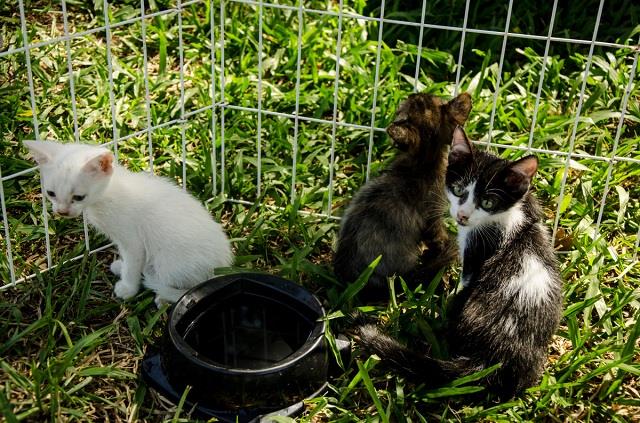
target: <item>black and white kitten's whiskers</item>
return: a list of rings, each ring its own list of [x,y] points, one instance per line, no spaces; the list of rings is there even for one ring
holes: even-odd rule
[[[536,383],[546,361],[548,345],[559,323],[562,309],[562,283],[547,228],[543,225],[541,208],[529,188],[538,164],[535,156],[528,156],[514,162],[505,160],[487,153],[474,151],[462,129],[457,127],[454,134],[446,176],[446,192],[450,202],[450,212],[457,222],[459,248],[463,263],[463,289],[454,300],[448,326],[449,360],[437,360],[409,349],[368,324],[356,331],[363,345],[415,379],[431,384],[438,384],[501,363],[501,368],[485,378],[484,383],[494,391],[505,396],[511,396]]]

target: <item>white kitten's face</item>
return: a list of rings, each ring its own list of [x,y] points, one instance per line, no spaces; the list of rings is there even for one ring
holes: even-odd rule
[[[86,206],[93,203],[100,198],[108,182],[108,178],[98,178],[85,172],[78,168],[64,163],[54,163],[50,166],[44,165],[41,170],[45,194],[52,204],[54,213],[66,217],[77,217],[82,213]]]
[[[53,212],[64,217],[76,217],[82,214],[85,208],[99,200],[103,194],[109,182],[113,170],[112,165],[113,157],[109,151],[102,148],[73,144],[59,144],[51,142],[25,142],[35,159],[39,163],[43,182],[44,193],[53,205]]]

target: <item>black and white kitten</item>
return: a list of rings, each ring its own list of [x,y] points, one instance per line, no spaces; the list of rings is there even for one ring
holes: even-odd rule
[[[393,123],[386,130],[400,151],[389,168],[380,176],[371,180],[358,191],[342,219],[334,262],[335,273],[340,281],[347,283],[355,281],[362,271],[378,256],[382,258],[361,294],[363,300],[382,300],[387,293],[386,277],[396,274],[410,279],[419,274],[416,269],[422,256],[422,264],[426,270],[439,269],[456,258],[455,242],[449,240],[443,221],[446,210],[446,199],[444,195],[444,173],[446,166],[447,152],[454,129],[466,121],[471,109],[471,97],[465,92],[448,102],[436,96],[421,93],[411,95],[400,104]]]
[[[462,129],[457,127],[454,134],[446,176],[446,192],[450,202],[450,211],[458,225],[458,241],[463,263],[463,288],[454,301],[449,315],[448,336],[450,360],[438,360],[411,350],[381,332],[373,325],[360,326],[355,332],[361,344],[412,378],[431,385],[437,385],[500,363],[501,367],[482,381],[494,392],[509,397],[536,383],[546,361],[548,345],[558,326],[562,310],[562,283],[547,228],[543,225],[541,208],[529,188],[538,164],[535,156],[528,156],[516,161],[508,161],[484,152],[474,151]]]

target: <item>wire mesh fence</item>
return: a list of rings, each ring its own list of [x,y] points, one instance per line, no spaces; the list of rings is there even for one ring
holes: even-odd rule
[[[558,29],[562,24],[557,0],[542,11],[528,11],[547,28],[540,34],[514,23],[514,0],[504,3],[500,23],[483,27],[469,17],[483,2],[462,1],[451,24],[434,21],[428,0],[421,1],[413,15],[404,15],[383,0],[366,11],[359,2],[268,2],[247,0],[179,1],[163,7],[141,0],[139,5],[97,2],[90,20],[81,20],[64,0],[47,8],[49,36],[42,36],[35,4],[19,0],[6,14],[18,17],[15,30],[0,47],[0,59],[12,70],[9,78],[25,82],[20,96],[21,118],[29,134],[22,139],[101,143],[108,146],[130,167],[174,177],[185,189],[206,191],[201,197],[245,204],[259,201],[281,207],[309,198],[305,211],[333,219],[356,188],[379,170],[387,150],[383,131],[399,99],[413,91],[430,90],[452,96],[463,90],[473,91],[480,110],[471,130],[479,145],[500,153],[533,152],[548,160],[556,171],[546,174],[553,185],[547,200],[554,237],[565,227],[562,220],[576,193],[569,187],[576,169],[587,172],[597,168],[605,180],[590,184],[594,205],[588,212],[593,238],[612,229],[601,224],[616,211],[610,191],[616,174],[635,171],[640,163],[636,133],[627,129],[638,122],[637,99],[634,93],[638,56],[637,39],[599,37],[606,8],[603,0],[590,12],[591,37],[580,37]],[[108,248],[106,240],[92,238],[85,219],[74,256],[57,256],[50,220],[44,196],[31,195],[31,233],[23,233],[24,207],[13,206],[12,199],[23,196],[15,186],[39,178],[36,166],[21,164],[0,167],[4,259],[2,267],[3,289],[66,260]],[[598,99],[598,84],[607,84],[600,71],[602,56],[615,63],[617,97],[606,115],[584,114]],[[552,80],[559,79],[558,62],[571,59],[576,71],[575,91],[553,94]],[[344,143],[358,144],[359,166],[343,166]],[[588,126],[607,141],[592,149],[580,142]],[[427,37],[446,32],[456,38],[455,44],[430,47]],[[67,132],[52,129],[51,110],[67,117]],[[476,45],[486,38],[498,41],[497,53],[477,51]],[[69,103],[50,104],[46,93],[65,90]],[[530,91],[514,76],[519,68],[536,69],[528,74]],[[524,103],[526,127],[508,121],[520,112],[516,104]],[[123,47],[123,34],[134,28],[138,44]],[[640,231],[627,237],[636,263]],[[554,133],[552,114],[571,116]],[[446,68],[440,81],[428,76],[438,66]],[[416,42],[387,38],[412,32]],[[33,243],[27,254],[22,246],[19,261],[16,257],[17,244]],[[136,161],[128,157],[132,150],[143,151],[144,160]],[[91,79],[92,63],[102,63],[97,79]],[[355,40],[353,28],[366,28],[363,40]],[[25,152],[16,144],[2,153],[8,155]],[[136,87],[135,100],[125,95],[128,84]],[[302,150],[317,144],[324,155]],[[637,220],[638,210],[632,206],[625,215]],[[332,44],[315,51],[319,38]],[[52,87],[42,81],[51,73]],[[449,54],[440,63],[439,50]],[[65,63],[66,69],[54,69],[57,63]],[[102,122],[99,130],[91,129],[96,121]],[[103,99],[93,105],[86,98]],[[170,93],[163,102],[158,93]],[[514,56],[525,64],[513,64]],[[168,82],[160,76],[171,73]],[[568,46],[578,53],[570,56]],[[396,69],[389,65],[403,61]]]

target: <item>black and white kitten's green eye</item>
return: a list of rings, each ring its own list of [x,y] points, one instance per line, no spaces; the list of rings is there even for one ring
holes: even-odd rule
[[[486,210],[490,210],[494,208],[495,206],[496,205],[494,200],[490,199],[483,199],[480,204],[482,208]]]
[[[452,187],[452,191],[455,196],[460,197],[464,192],[464,188],[459,184],[454,184]]]
[[[47,195],[51,198],[55,198],[56,197],[55,192],[51,191],[47,191]]]
[[[77,202],[84,200],[84,198],[87,196],[85,195],[74,195],[72,198],[73,201],[79,201]]]

